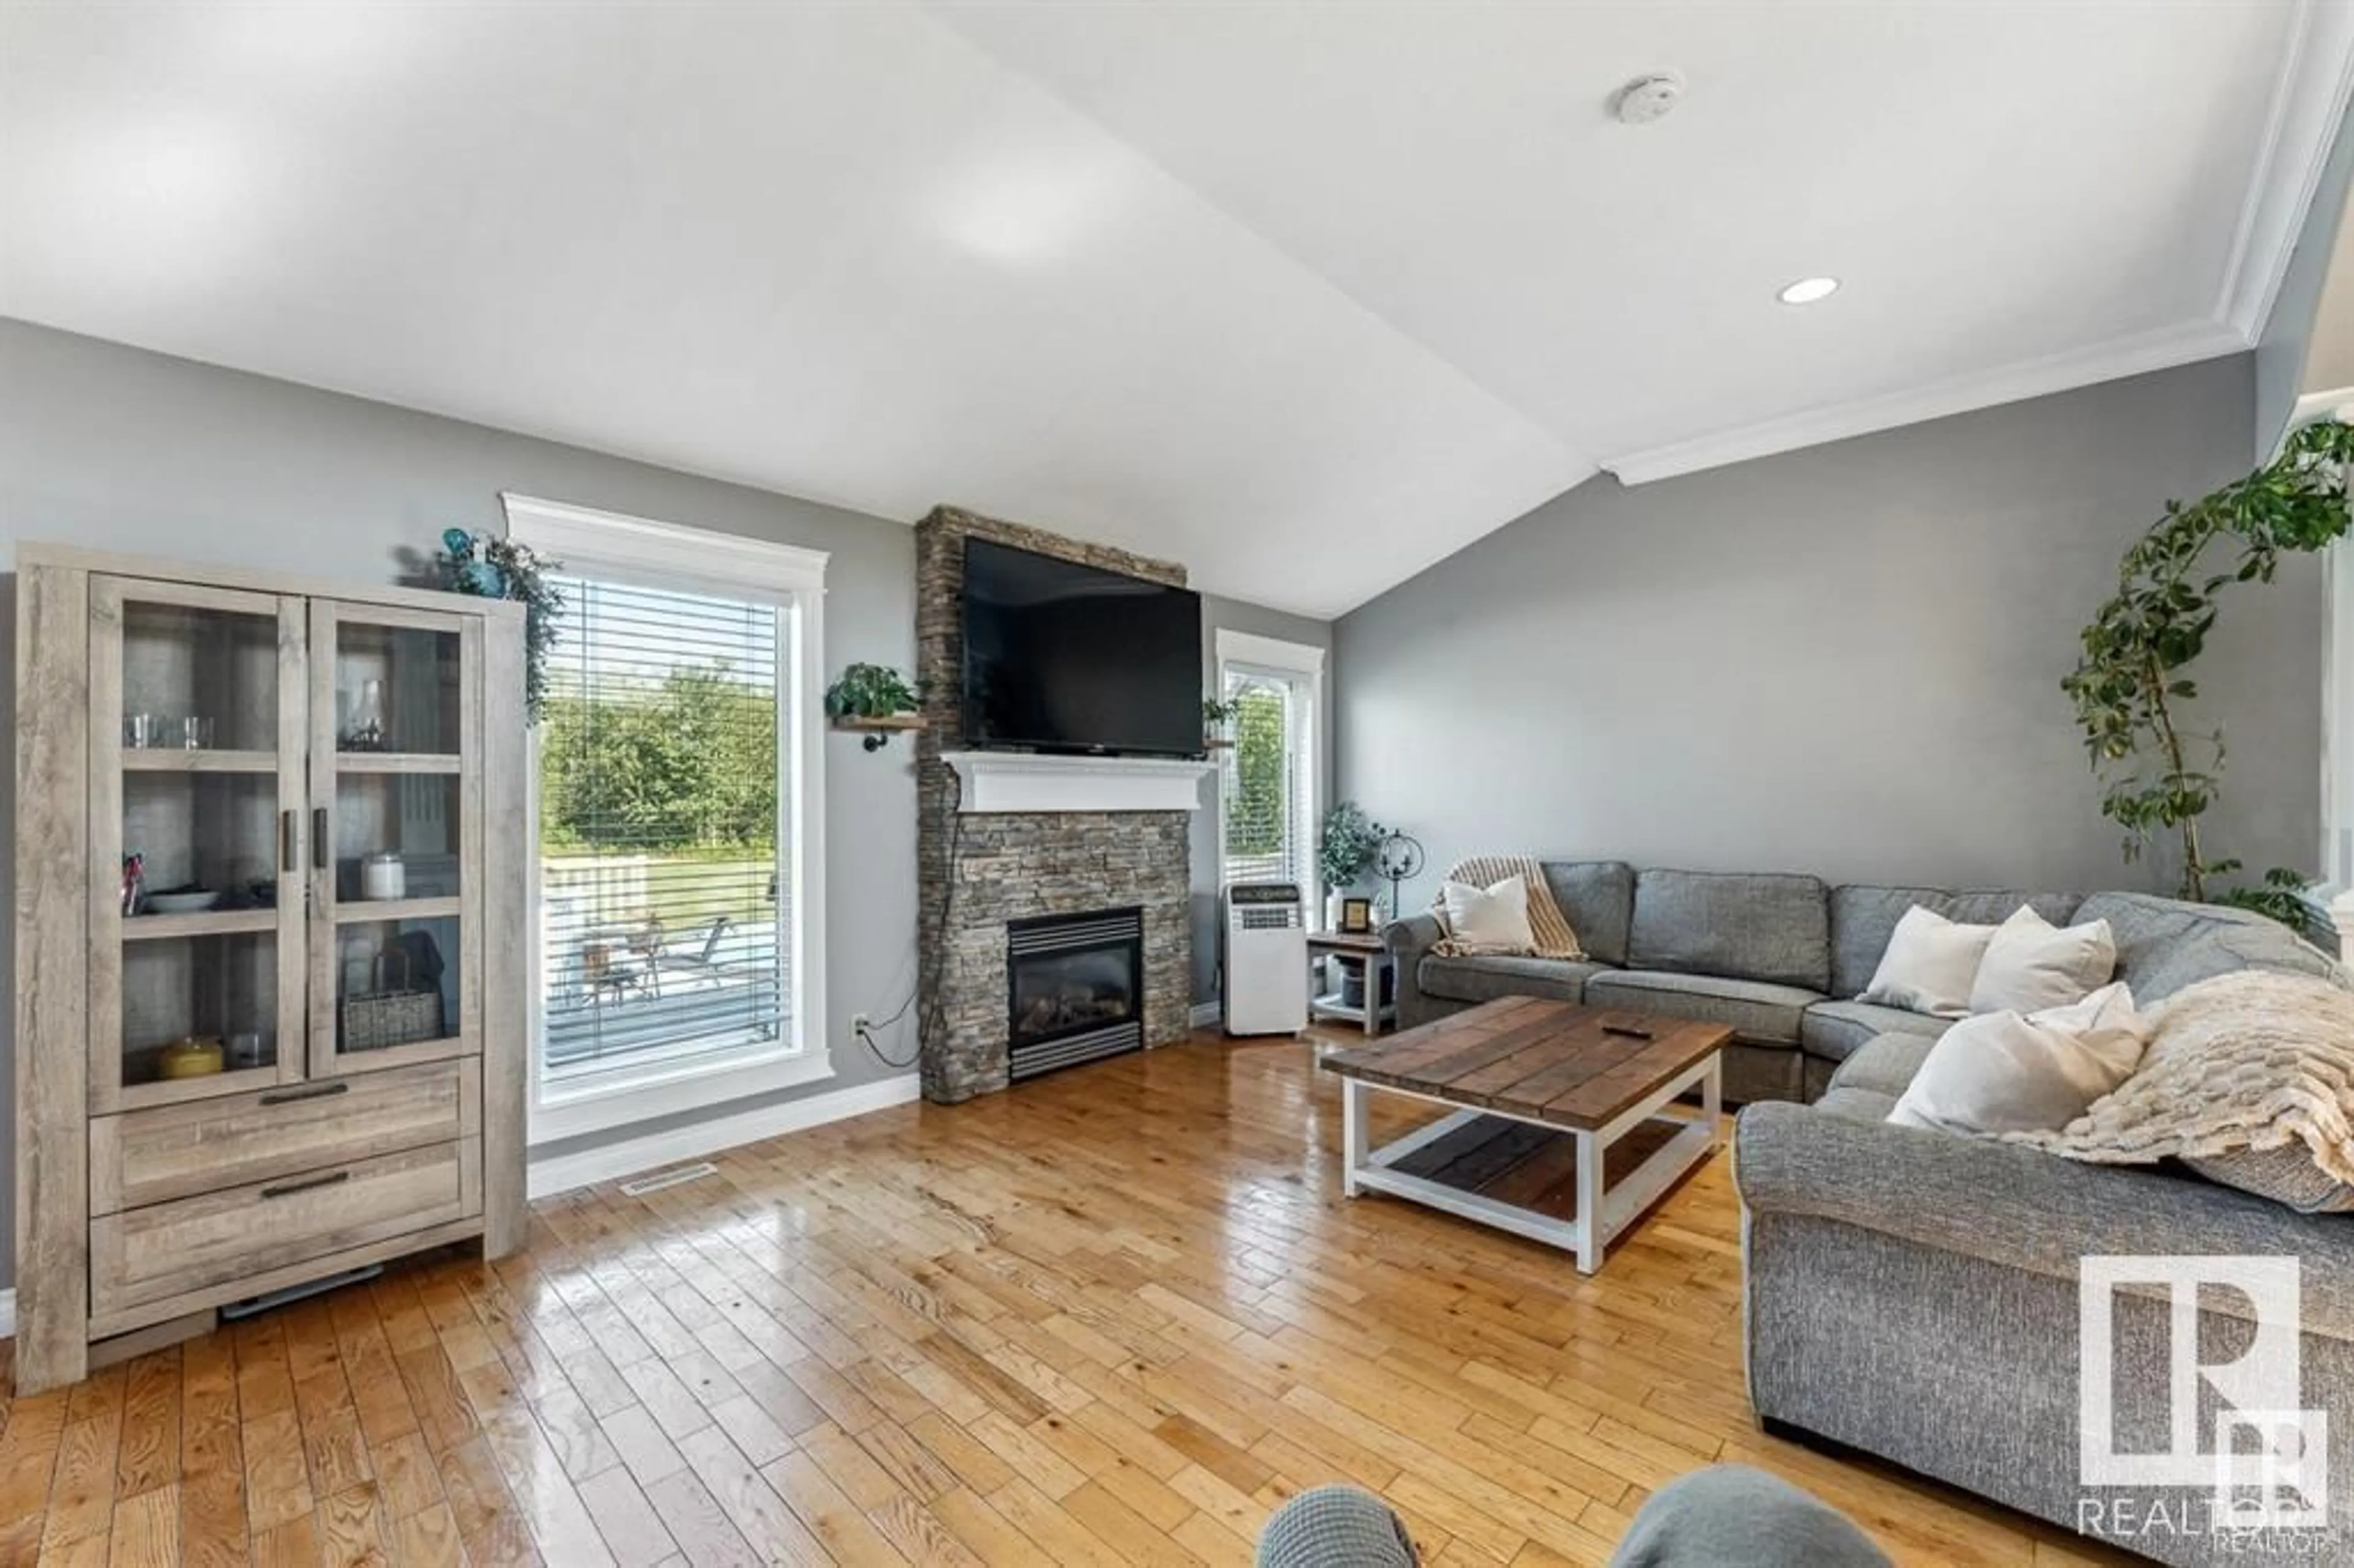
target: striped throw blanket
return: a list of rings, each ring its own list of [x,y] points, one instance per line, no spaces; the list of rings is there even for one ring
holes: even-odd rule
[[[1529,856],[1485,855],[1459,860],[1447,874],[1445,880],[1486,889],[1516,875],[1524,879],[1533,948],[1458,941],[1450,932],[1432,947],[1431,952],[1445,957],[1526,956],[1573,960],[1585,957],[1577,937],[1554,899],[1538,861]],[[1446,925],[1443,891],[1437,907],[1442,925]]]

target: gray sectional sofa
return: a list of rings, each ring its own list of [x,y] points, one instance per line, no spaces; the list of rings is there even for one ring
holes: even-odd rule
[[[1585,961],[1441,957],[1430,951],[1442,932],[1427,913],[1391,922],[1384,935],[1396,966],[1399,1025],[1405,1028],[1500,996],[1531,995],[1724,1022],[1735,1033],[1725,1056],[1725,1097],[1735,1102],[1819,1099],[1844,1062],[1873,1039],[1891,1033],[1935,1040],[1947,1021],[1853,1001],[1867,987],[1900,917],[1916,902],[1960,922],[1998,923],[2025,902],[2054,923],[2131,916],[2175,934],[2205,933],[2199,942],[2163,941],[2147,948],[2140,974],[2120,966],[2140,1001],[2246,963],[2234,944],[2266,954],[2280,938],[2304,956],[2292,961],[2329,967],[2327,959],[2262,917],[2129,893],[2078,894],[2021,890],[1954,890],[1876,885],[1831,885],[1806,874],[1706,873],[1637,868],[1621,862],[1543,862],[1548,885],[1587,953]]]
[[[2349,981],[2337,964],[2274,922],[2251,914],[2143,895],[1825,886],[1810,878],[1637,871],[1613,862],[1547,864],[1548,879],[1595,962],[1439,959],[1426,951],[1437,931],[1427,916],[1392,924],[1403,1022],[1426,1019],[1498,994],[1540,994],[1724,1021],[1738,1033],[1725,1092],[1749,1104],[1735,1134],[1735,1176],[1744,1208],[1745,1345],[1753,1407],[1770,1425],[1863,1451],[2168,1563],[2246,1562],[2246,1540],[2211,1530],[2205,1489],[2094,1489],[2081,1481],[2079,1261],[2092,1255],[2296,1255],[2302,1269],[2301,1372],[2306,1401],[2340,1428],[2354,1419],[2354,1214],[2306,1214],[2171,1168],[2095,1168],[2017,1146],[1886,1124],[1885,1118],[1947,1023],[1843,1000],[1864,989],[1902,912],[1916,901],[1968,922],[1996,922],[2027,901],[2056,923],[2106,918],[2118,943],[2118,974],[2145,1006],[2198,980],[2253,966]],[[2165,1448],[2170,1397],[2168,1307],[2153,1295],[2125,1295],[2114,1306],[2120,1447]],[[2328,1465],[2332,1528],[2295,1553],[2309,1561],[2354,1562],[2354,1446],[2333,1431]],[[2198,1339],[2211,1361],[2229,1361],[2248,1339],[2245,1297],[2202,1292]]]

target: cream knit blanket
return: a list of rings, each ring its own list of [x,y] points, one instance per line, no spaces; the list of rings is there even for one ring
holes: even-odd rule
[[[1458,862],[1447,874],[1445,881],[1461,883],[1484,889],[1515,876],[1522,877],[1528,892],[1527,906],[1534,948],[1458,941],[1450,933],[1432,946],[1430,952],[1445,957],[1524,956],[1572,960],[1585,958],[1579,940],[1554,899],[1539,862],[1531,856],[1474,856]],[[1446,925],[1443,891],[1437,907],[1442,926]]]
[[[2154,1037],[2141,1067],[2115,1091],[2094,1102],[2083,1116],[2058,1131],[2012,1132],[2004,1138],[2088,1163],[2134,1164],[2221,1155],[2243,1148],[2260,1152],[2302,1144],[2320,1170],[2340,1182],[2354,1183],[2354,998],[2318,978],[2243,969],[2189,986],[2153,1010]]]

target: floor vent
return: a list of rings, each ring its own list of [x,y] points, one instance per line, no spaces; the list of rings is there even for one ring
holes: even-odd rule
[[[367,1265],[225,1305],[217,1310],[221,1319],[234,1321],[261,1314],[295,1301],[381,1276],[384,1271],[380,1265]]]
[[[716,1165],[706,1161],[675,1168],[623,1182],[619,1189],[625,1196],[639,1197],[717,1173]]]

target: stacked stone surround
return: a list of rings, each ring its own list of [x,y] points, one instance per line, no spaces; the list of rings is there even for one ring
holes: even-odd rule
[[[930,726],[917,734],[919,919],[918,1009],[922,1092],[933,1103],[953,1103],[1008,1086],[1007,927],[1012,920],[1138,906],[1143,909],[1144,1032],[1148,1046],[1179,1040],[1191,1027],[1189,815],[1182,812],[1056,813],[960,813],[957,775],[940,758],[961,746],[961,599],[964,540],[976,537],[1175,586],[1186,582],[1181,567],[942,506],[917,524],[917,670]]]

